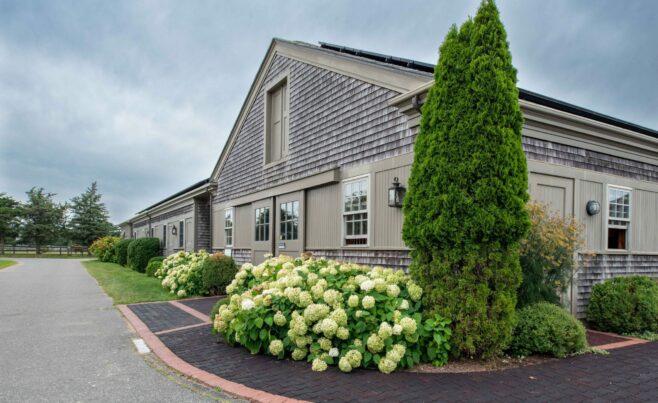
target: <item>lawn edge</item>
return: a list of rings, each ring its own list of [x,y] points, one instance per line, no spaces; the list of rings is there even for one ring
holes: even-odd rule
[[[22,265],[22,262],[10,259],[4,258],[0,258],[0,260],[2,260],[11,262],[12,263],[7,266],[3,267],[0,268],[0,271],[6,269]]]
[[[172,352],[130,309],[126,304],[115,305],[134,330],[146,343],[156,356],[157,356],[166,364],[177,371],[206,385],[215,388],[219,388],[226,393],[253,401],[262,402],[280,402],[301,403],[305,401],[290,398],[251,388],[244,385],[223,378],[193,366],[182,359]]]

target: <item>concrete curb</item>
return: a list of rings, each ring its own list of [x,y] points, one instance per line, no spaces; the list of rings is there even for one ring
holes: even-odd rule
[[[195,379],[202,383],[214,388],[218,388],[227,393],[242,398],[258,402],[278,402],[303,403],[304,401],[289,398],[254,389],[238,383],[230,381],[195,367],[183,360],[166,347],[154,333],[125,305],[116,305],[119,310],[134,329],[138,335],[139,334],[156,356],[157,356],[170,367],[187,376]],[[198,316],[204,314],[197,312]]]

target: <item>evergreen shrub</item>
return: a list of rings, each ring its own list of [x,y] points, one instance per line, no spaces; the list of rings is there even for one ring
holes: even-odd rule
[[[151,258],[148,263],[145,271],[146,275],[150,277],[155,277],[155,275],[156,271],[160,269],[162,267],[162,263],[165,258],[162,256],[158,256]]]
[[[160,239],[153,237],[149,237],[147,238],[139,238],[134,240],[128,245],[127,262],[128,266],[133,270],[144,273],[150,259],[157,256],[160,256]]]
[[[510,350],[517,355],[526,356],[532,354],[541,354],[550,355],[561,358],[584,350],[587,346],[585,329],[581,322],[571,315],[560,306],[544,302],[540,302],[526,307],[519,311],[518,320]]]
[[[644,276],[630,276],[628,277],[617,277],[595,285],[592,290],[588,307],[587,320],[594,329],[621,334],[649,332],[658,332],[658,284],[657,280]]]
[[[202,289],[204,294],[215,295],[223,295],[226,291],[226,287],[233,279],[238,270],[238,268],[235,262],[232,258],[221,253],[215,253],[204,260],[201,266],[202,278]]]
[[[469,19],[458,29],[453,26],[442,44],[434,82],[423,105],[420,129],[415,142],[413,163],[404,204],[403,240],[412,249],[410,271],[413,278],[424,289],[424,305],[430,313],[437,313],[452,320],[452,355],[489,357],[500,354],[510,343],[516,319],[516,293],[521,280],[519,257],[519,243],[530,227],[525,204],[528,199],[526,159],[521,146],[522,115],[519,107],[516,71],[513,66],[505,31],[494,1],[484,0],[474,19]]]
[[[128,266],[128,261],[127,257],[128,255],[128,248],[130,244],[135,240],[133,239],[121,239],[115,246],[116,263],[122,266]]]

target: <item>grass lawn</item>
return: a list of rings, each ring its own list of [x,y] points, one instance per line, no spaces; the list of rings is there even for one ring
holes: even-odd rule
[[[82,262],[88,271],[97,281],[102,288],[113,300],[115,304],[126,304],[142,302],[172,300],[177,299],[176,296],[162,288],[160,280],[121,266],[117,264],[101,262],[95,260]]]
[[[18,263],[17,262],[12,260],[0,260],[0,270],[14,265]]]

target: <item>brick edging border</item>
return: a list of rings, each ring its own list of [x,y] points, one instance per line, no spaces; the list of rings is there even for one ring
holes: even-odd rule
[[[605,332],[589,329],[586,330],[593,333],[605,335],[617,338],[624,339],[624,341],[619,342],[615,342],[597,346],[593,346],[594,348],[604,350],[611,350],[630,346],[640,344],[648,343],[649,341],[647,340],[614,334],[614,333]]]
[[[223,378],[193,366],[176,355],[168,348],[164,344],[126,305],[117,305],[117,307],[136,332],[143,339],[153,352],[157,356],[170,367],[187,376],[193,378],[206,385],[215,388],[219,388],[226,393],[253,401],[262,402],[278,402],[305,403],[305,401],[290,398],[251,388],[246,386]]]

